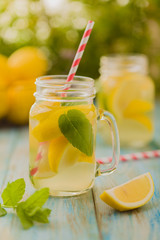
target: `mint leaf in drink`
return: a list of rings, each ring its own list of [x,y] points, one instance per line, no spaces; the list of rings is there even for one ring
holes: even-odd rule
[[[32,216],[34,213],[36,208],[36,210],[37,210],[42,207],[47,200],[49,196],[49,190],[48,188],[44,188],[42,189],[37,191],[33,194],[24,202],[23,207],[23,208],[27,214],[28,215]]]
[[[76,102],[70,101],[72,102],[63,102],[62,101],[61,106],[75,106],[80,105],[84,105],[88,102]]]
[[[23,208],[23,202],[19,204],[18,205],[16,209],[17,214],[19,218],[24,229],[28,229],[33,226],[33,222],[31,217],[26,214],[24,209]]]
[[[8,213],[7,212],[4,208],[3,209],[0,203],[0,217],[4,216]]]
[[[86,117],[84,113],[79,110],[74,109],[67,111],[67,114],[62,114],[59,118],[58,123],[59,121],[59,127],[62,133],[68,140],[72,145],[88,156],[92,156],[93,150],[93,131],[92,126],[88,119]]]
[[[63,97],[63,100],[65,100],[65,102],[63,102],[62,101],[61,106],[73,106],[80,105],[84,105],[88,102],[84,101],[75,101],[75,97]],[[80,97],[79,100],[81,100]],[[76,100],[78,99],[77,97]]]
[[[24,194],[25,190],[25,183],[23,178],[19,179],[17,179],[17,180],[11,183],[8,183],[7,187],[4,190],[2,194],[3,204],[7,206],[15,207],[17,204],[22,198]]]
[[[32,220],[37,222],[44,223],[48,223],[49,222],[48,218],[51,212],[51,210],[47,208],[43,208],[45,209],[40,209],[36,211],[34,215],[32,216]]]

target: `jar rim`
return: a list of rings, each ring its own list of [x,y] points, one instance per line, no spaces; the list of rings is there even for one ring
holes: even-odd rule
[[[47,87],[52,87],[50,88],[56,87],[52,84],[57,81],[56,80],[60,81],[58,80],[63,80],[65,84],[66,82],[66,78],[67,80],[68,75],[43,75],[45,76],[41,76],[37,78],[36,77],[36,81],[35,84],[40,86]],[[93,87],[94,85],[94,81],[93,79],[89,77],[76,75],[73,80],[72,83],[78,82],[79,85],[82,85],[83,82],[85,82],[89,84],[92,84]],[[90,85],[89,85],[90,88],[92,86]]]
[[[108,75],[115,73],[119,74],[120,72],[121,71],[126,70],[129,72],[139,72],[143,74],[147,74],[148,72],[148,59],[146,55],[137,53],[127,53],[125,54],[111,54],[104,56],[101,57],[100,62],[100,74],[104,75],[105,74],[110,74]]]
[[[84,99],[92,99],[95,97],[96,89],[95,91],[94,81],[92,78],[83,76],[75,76],[72,82],[71,83],[67,82],[66,83],[67,75],[47,75],[45,76],[41,76],[37,78],[35,83],[36,85],[36,93],[33,95],[38,99],[46,99],[49,101],[58,101],[62,102],[73,101],[84,101]]]
[[[133,57],[142,57],[147,58],[147,56],[145,54],[141,53],[111,53],[109,54],[101,56],[104,57],[130,57],[128,58]]]

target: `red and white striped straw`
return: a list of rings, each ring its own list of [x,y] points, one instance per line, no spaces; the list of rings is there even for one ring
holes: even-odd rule
[[[160,150],[155,150],[151,151],[148,151],[144,152],[134,153],[122,155],[120,157],[120,161],[123,162],[134,160],[147,159],[152,158],[156,158],[160,157]],[[96,159],[96,161],[100,164],[110,163],[112,161],[112,157],[107,157],[109,158],[104,158]]]
[[[75,56],[70,70],[66,81],[67,82],[64,87],[64,90],[68,90],[70,88],[71,84],[67,84],[67,83],[72,81],[75,75],[77,70],[83,54],[89,38],[94,24],[94,22],[90,20],[87,25],[83,35],[77,51]]]

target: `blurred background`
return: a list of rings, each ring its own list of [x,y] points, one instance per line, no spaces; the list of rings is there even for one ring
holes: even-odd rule
[[[0,105],[0,118],[15,124],[25,124],[28,120],[28,112],[31,105],[34,101],[33,93],[35,89],[34,84],[35,78],[40,75],[47,74],[67,74],[71,65],[76,50],[87,22],[90,19],[96,22],[91,38],[87,47],[79,68],[77,74],[89,76],[98,79],[99,75],[99,71],[100,57],[112,53],[142,53],[147,55],[149,59],[149,72],[155,83],[156,89],[156,97],[160,96],[160,43],[159,39],[160,35],[160,0],[83,0],[79,1],[61,0],[1,0],[0,3]]]

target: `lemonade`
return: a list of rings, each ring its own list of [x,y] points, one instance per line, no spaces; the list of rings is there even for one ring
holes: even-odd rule
[[[117,56],[107,57],[102,58],[101,66],[101,70],[100,84],[98,98],[99,107],[107,110],[113,113],[116,118],[119,130],[120,136],[121,145],[129,146],[140,147],[148,143],[152,139],[154,131],[153,117],[154,109],[154,85],[150,77],[147,76],[146,73],[147,64],[145,56],[141,55],[133,56],[121,56]],[[103,137],[108,139],[107,135],[103,134],[103,125],[101,130]]]
[[[32,106],[30,112],[29,130],[30,142],[30,178],[35,188],[39,188],[48,187],[50,191],[50,195],[57,196],[72,196],[84,193],[90,189],[93,185],[95,177],[104,174],[108,174],[114,171],[118,165],[119,153],[119,140],[117,126],[114,117],[108,112],[104,112],[103,110],[97,111],[93,103],[95,92],[94,80],[90,78],[78,76],[75,76],[69,89],[65,90],[66,78],[67,76],[54,75],[52,76],[43,76],[36,79],[36,93],[34,94],[36,101]],[[113,147],[113,156],[112,161],[108,164],[104,164],[102,170],[96,162],[95,157],[95,147],[96,137],[97,119],[100,121],[105,122],[112,126],[110,130],[113,137],[112,141]]]
[[[87,120],[91,127],[93,132],[94,137],[96,133],[96,112],[94,104],[67,106],[61,106],[61,104],[42,101],[34,105],[31,110],[30,121],[30,176],[32,181],[36,188],[49,187],[51,195],[61,191],[63,192],[82,191],[83,189],[87,189],[92,186],[95,174],[95,159],[94,152],[89,152],[84,153],[77,148],[73,146],[63,134],[59,126],[59,118],[64,114],[66,114],[71,111],[73,114],[75,110],[81,113]],[[93,140],[95,143],[95,138]]]

